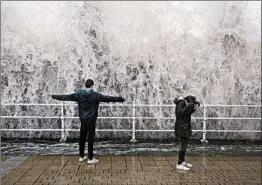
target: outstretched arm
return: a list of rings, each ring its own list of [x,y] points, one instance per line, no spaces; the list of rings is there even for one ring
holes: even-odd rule
[[[77,101],[75,95],[75,93],[67,95],[52,95],[52,98],[57,100],[64,101]]]
[[[108,96],[100,94],[98,96],[99,102],[124,102],[125,101],[124,98],[120,97]]]

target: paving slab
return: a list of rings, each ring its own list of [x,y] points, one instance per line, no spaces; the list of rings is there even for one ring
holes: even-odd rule
[[[175,168],[177,158],[173,156],[102,156],[98,157],[99,163],[90,165],[86,162],[78,162],[78,156],[74,155],[70,156],[62,156],[45,156],[23,157],[10,158],[3,163],[1,168],[6,173],[1,179],[1,185],[261,185],[261,157],[257,156],[194,156],[189,156],[187,159],[193,166],[190,171],[180,171]]]

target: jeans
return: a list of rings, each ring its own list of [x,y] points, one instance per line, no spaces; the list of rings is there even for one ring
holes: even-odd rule
[[[87,134],[88,134],[88,159],[92,160],[93,158],[93,147],[95,134],[96,120],[92,119],[80,119],[81,125],[80,132],[79,149],[79,153],[80,157],[84,157],[85,155],[85,146]]]
[[[188,138],[179,137],[181,138],[179,138],[181,145],[179,152],[178,164],[182,164],[185,160],[185,156],[188,143]]]

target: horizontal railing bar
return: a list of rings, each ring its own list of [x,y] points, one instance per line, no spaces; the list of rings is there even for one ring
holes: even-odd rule
[[[0,104],[3,106],[16,106],[14,105],[21,106],[26,106],[24,105],[33,106],[46,106],[50,105],[51,106],[61,106],[61,104],[40,104],[34,103],[30,104],[18,103],[20,104],[10,103],[11,104],[7,103],[9,104]],[[100,106],[105,106],[109,107],[113,106],[117,106],[124,107],[122,106],[132,107],[132,104],[100,104]],[[76,103],[68,104],[65,103],[64,105],[76,105],[74,106],[78,105]]]
[[[36,118],[42,119],[47,118],[45,119],[50,119],[59,118],[59,119],[62,117],[55,117],[39,116],[1,116],[1,118],[11,118],[9,119],[13,118],[26,119],[38,119]],[[98,117],[98,119],[132,119],[132,117]],[[66,117],[66,116],[63,118],[74,119],[79,119],[79,117]]]
[[[259,132],[257,133],[262,132],[261,130],[206,130],[206,132]]]
[[[1,129],[1,131],[61,131],[61,129]],[[131,132],[133,130],[125,129],[117,129],[113,130],[109,129],[96,129],[96,131],[111,131],[109,132],[114,131],[112,132],[117,131],[125,131],[129,132],[127,131]],[[80,131],[80,129],[65,129],[65,131]]]
[[[172,120],[176,118],[170,117],[134,117],[136,119],[168,119]],[[102,117],[98,117],[98,119],[133,119],[133,117]],[[65,118],[72,119],[76,119],[80,117],[63,117]],[[193,121],[195,119],[204,119],[201,117],[192,117]]]
[[[53,106],[59,106],[62,104],[42,104],[34,103],[30,104],[22,103],[14,104],[16,103],[9,103],[5,104],[1,104],[1,106],[16,106],[16,105],[20,106],[18,105],[23,106],[27,105],[30,106],[37,106],[35,105],[40,106],[50,106],[48,105]]]
[[[133,106],[138,107],[176,107],[176,105],[174,104],[136,104]],[[261,107],[261,105],[215,105],[209,104],[211,105],[206,105],[204,106],[213,107]],[[100,106],[132,106],[132,104],[100,104]],[[67,105],[78,105],[76,104],[64,104]],[[203,107],[203,103],[202,105],[199,106],[202,107]]]
[[[258,118],[258,120],[262,118],[254,117],[241,117],[243,118],[239,117],[206,117],[207,120],[217,120],[221,119],[232,120],[257,120]]]
[[[61,129],[1,129],[1,131],[59,131],[60,133]]]
[[[136,132],[163,132],[161,131],[166,132],[174,132],[174,128],[173,130],[146,130],[142,129],[144,130],[137,129]],[[203,132],[203,130],[191,130],[194,132]]]
[[[61,129],[1,129],[1,131],[61,131]],[[206,130],[206,132],[255,132],[257,133],[262,132],[261,130]],[[135,130],[138,132],[170,132],[174,132],[174,130]],[[127,129],[96,129],[96,131],[124,131],[128,132],[129,130],[130,132],[133,130]],[[65,129],[65,131],[79,131],[79,129]],[[191,130],[194,132],[203,132],[203,130]]]
[[[261,105],[214,105],[210,104],[209,106],[208,104],[204,106],[211,107],[261,107]]]
[[[177,118],[171,117],[133,117],[136,119],[165,119],[172,120]],[[194,120],[195,119],[204,119],[201,117],[194,117],[190,118]]]
[[[116,132],[114,131],[120,132],[118,131],[122,132],[121,131],[127,132],[131,132],[133,130],[127,129],[114,129],[116,130],[110,129],[96,129],[96,131],[101,131],[104,132],[102,131],[108,132],[106,131],[112,132]],[[65,129],[65,131],[80,131],[80,129]]]
[[[1,118],[13,118],[28,119],[45,119],[43,118],[50,119],[55,119],[59,118],[59,119],[62,117],[55,116],[55,117],[41,116],[1,116]]]
[[[206,117],[206,120],[218,120],[222,119],[233,120],[261,120],[261,118],[255,117],[220,117]],[[44,116],[1,116],[1,118],[10,118],[31,119],[53,119],[62,118],[57,116],[52,117]],[[163,119],[172,120],[176,118],[171,117],[135,117],[135,119]],[[98,119],[131,119],[134,117],[98,117]],[[202,120],[204,118],[202,117],[192,117],[192,119]],[[65,116],[64,118],[71,119],[77,119],[80,117],[69,117]]]
[[[34,106],[36,105],[43,106],[49,106],[47,105],[54,106],[59,106],[62,104],[48,104],[30,103],[5,103],[0,105],[5,106],[22,105]],[[136,107],[174,107],[177,105],[173,104],[135,104]],[[211,107],[261,107],[261,105],[219,105],[207,104],[204,106]],[[100,106],[130,106],[131,108],[132,104],[100,104]],[[63,105],[77,105],[76,103],[68,104],[68,103]],[[204,104],[200,105],[203,106],[203,105]]]
[[[47,119],[60,118],[62,117],[49,117],[41,116],[43,117],[39,116],[1,116],[1,118],[11,118],[9,119],[13,118],[28,119],[33,119],[37,118],[42,119],[46,118]],[[170,119],[172,120],[176,118],[168,117],[134,117],[137,119]],[[98,117],[98,119],[134,119],[131,117]],[[69,117],[65,116],[64,118],[69,119],[79,119],[79,117]],[[191,118],[194,119],[204,119],[199,117],[200,118]]]
[[[98,117],[98,119],[132,119],[132,117]],[[63,118],[72,119],[76,119],[80,117],[66,117],[66,116]]]
[[[61,129],[1,129],[1,131],[61,131]],[[133,130],[129,129],[96,129],[96,131],[111,131],[109,132],[114,131],[112,132],[117,131],[121,131],[130,132]],[[140,131],[142,132],[147,131],[151,131],[162,132],[160,131],[169,132],[174,132],[174,130],[137,130],[135,131]],[[80,131],[80,129],[65,129],[65,131]],[[193,130],[193,132],[202,132],[202,130]]]
[[[159,132],[163,131],[164,132],[174,132],[174,130],[136,130],[136,132],[139,131],[144,132],[148,131],[152,131],[153,132],[154,131]],[[133,130],[118,129],[114,130],[106,129],[96,129],[96,131],[131,131]],[[64,129],[67,131],[79,131],[79,129]],[[203,130],[191,130],[194,132],[203,132]]]
[[[132,107],[132,104],[99,104],[100,107]],[[76,104],[64,104],[65,106],[70,105],[78,105]]]
[[[211,105],[205,105],[208,107],[261,107],[261,105],[213,105],[209,104]]]
[[[168,117],[134,117],[136,119],[174,119],[176,118]],[[98,117],[98,119],[133,119],[133,117],[102,117]],[[79,117],[63,117],[66,118],[71,119],[75,119]]]
[[[177,105],[173,104],[136,104],[133,106],[138,107],[174,107]]]
[[[62,104],[45,104],[31,103],[33,104],[29,103],[30,104],[22,103],[17,103],[19,104],[11,103],[6,103],[4,104],[0,104],[3,106],[12,106],[16,105],[20,106],[18,105],[24,106],[22,105],[35,106],[37,105],[42,106],[47,106],[49,105],[54,106],[58,106]],[[138,104],[134,106],[139,107],[153,107],[162,106],[173,107],[176,105],[174,104],[150,104],[152,105],[148,104]],[[107,107],[114,106],[128,106],[132,107],[134,105],[130,104],[100,104],[100,106],[109,106]],[[78,105],[75,103],[66,103],[63,105]]]

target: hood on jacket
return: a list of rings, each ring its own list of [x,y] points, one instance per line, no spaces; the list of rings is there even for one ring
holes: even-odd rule
[[[185,99],[181,96],[177,98],[175,98],[174,103],[176,104],[182,101],[185,101]]]

